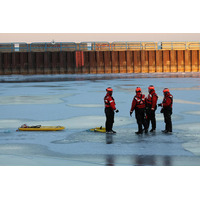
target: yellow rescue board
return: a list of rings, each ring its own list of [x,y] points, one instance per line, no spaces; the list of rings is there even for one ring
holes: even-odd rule
[[[56,131],[65,129],[65,127],[61,126],[42,126],[38,127],[32,127],[20,128],[22,127],[18,128],[18,130],[23,131]]]
[[[97,128],[90,129],[90,131],[97,132],[105,133],[106,132],[106,128],[104,127],[95,127]]]

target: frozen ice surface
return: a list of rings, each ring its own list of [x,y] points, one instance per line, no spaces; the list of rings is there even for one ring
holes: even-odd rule
[[[62,95],[56,95],[55,97],[51,95],[39,96],[33,96],[29,95],[25,96],[2,96],[0,100],[0,104],[3,105],[24,104],[53,104],[62,103],[62,98],[69,96],[71,95],[69,94],[64,96]]]
[[[0,92],[1,97],[0,102],[0,165],[92,165],[188,165],[200,165],[200,149],[199,145],[200,139],[200,126],[199,122],[200,108],[200,73],[165,73],[163,74],[129,74],[83,75],[62,75],[8,76],[0,76],[1,87]],[[156,87],[156,92],[159,96],[158,103],[162,102],[163,94],[163,88],[168,87],[174,97],[173,122],[173,135],[167,135],[160,133],[164,128],[164,124],[163,115],[159,113],[160,109],[159,107],[156,112],[157,126],[157,131],[155,135],[150,134],[139,136],[135,135],[137,128],[135,117],[130,117],[129,113],[134,92],[137,86],[141,87],[144,94],[147,95],[148,86],[152,84]],[[114,129],[117,133],[113,138],[113,144],[105,144],[105,133],[99,133],[89,132],[88,129],[105,125],[105,119],[103,99],[106,93],[105,89],[110,86],[114,89],[113,95],[115,99],[117,108],[120,112],[115,115]],[[65,130],[57,132],[48,132],[36,131],[30,132],[16,131],[16,129],[24,123],[31,125],[35,125],[54,126],[58,125],[65,126]]]

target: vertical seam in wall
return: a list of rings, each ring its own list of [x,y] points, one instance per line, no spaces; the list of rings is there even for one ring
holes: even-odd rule
[[[191,73],[193,71],[192,64],[192,50],[190,50],[190,67],[191,71],[190,69]]]
[[[89,74],[91,74],[91,70],[90,61],[90,56],[89,52],[87,52],[88,54],[88,60],[89,66],[88,64],[89,68]]]
[[[163,58],[164,58],[163,54],[164,56],[164,51],[162,51],[162,68],[162,72],[164,72],[164,59]]]
[[[134,74],[134,51],[132,51],[132,64],[133,62],[132,68]]]
[[[186,68],[185,65],[185,51],[183,51],[183,56],[184,60],[183,58],[184,62],[184,73]]]
[[[140,49],[140,73],[142,73],[142,51]]]
[[[169,55],[170,63],[170,72],[172,72],[172,63],[171,65],[172,59],[172,51],[169,51]]]
[[[96,75],[98,72],[97,67],[98,69],[97,64],[97,52],[95,50],[95,61],[96,71]]]
[[[178,59],[178,50],[176,50],[176,61],[177,65],[176,63],[176,70],[177,68],[176,72],[180,71],[179,70]]]
[[[111,51],[109,51],[109,61],[110,71],[112,74],[112,62]]]
[[[120,51],[116,51],[118,52],[118,73],[120,73]]]
[[[126,67],[126,74],[127,72],[127,51],[125,51],[125,55]]]
[[[198,54],[197,52],[197,59],[198,71],[199,73],[199,50],[197,50]]]
[[[104,64],[104,75],[106,73],[105,64],[105,51],[102,51],[103,53],[102,52]]]
[[[150,69],[150,63],[149,65],[150,61],[149,63],[150,59],[150,55],[149,57],[150,49],[148,52],[148,74],[150,71],[149,67]]]
[[[155,72],[157,72],[157,51],[155,49]]]

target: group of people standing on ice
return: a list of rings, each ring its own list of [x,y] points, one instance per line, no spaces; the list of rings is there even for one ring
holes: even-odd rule
[[[155,91],[155,89],[153,85],[151,85],[147,88],[149,93],[147,97],[143,94],[141,88],[137,87],[135,91],[136,93],[132,101],[130,112],[130,116],[132,116],[133,111],[135,111],[135,116],[138,126],[138,130],[135,134],[143,134],[143,132],[148,133],[148,130],[151,122],[152,127],[150,131],[151,133],[155,133],[156,129],[156,116],[155,111],[156,113],[157,106],[162,107],[160,112],[164,115],[165,128],[166,129],[161,132],[168,133],[172,133],[172,121],[171,119],[173,103],[173,97],[170,93],[169,89],[167,88],[164,89],[163,92],[164,97],[162,103],[158,104],[157,103],[158,97]],[[105,108],[106,122],[105,124],[107,133],[116,133],[116,132],[112,130],[114,121],[114,112],[119,112],[119,111],[116,107],[115,101],[112,95],[113,91],[114,90],[110,87],[106,88],[107,93],[104,98]]]

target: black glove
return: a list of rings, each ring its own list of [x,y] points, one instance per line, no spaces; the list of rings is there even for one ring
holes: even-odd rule
[[[153,114],[155,111],[156,110],[150,110],[150,114]]]
[[[133,111],[130,111],[130,115],[132,118],[132,115]]]
[[[164,111],[163,107],[160,111],[160,113],[163,113]]]
[[[159,106],[157,107],[162,107],[162,103],[161,103],[157,105]]]
[[[118,109],[114,111],[117,113],[120,111]]]

